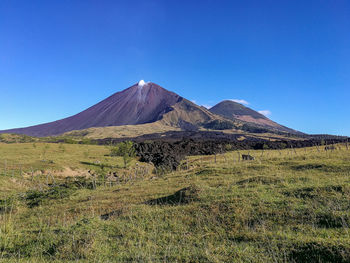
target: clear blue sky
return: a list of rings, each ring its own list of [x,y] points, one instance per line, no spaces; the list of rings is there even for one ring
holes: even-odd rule
[[[270,118],[284,125],[309,133],[324,133],[350,135],[350,1],[346,0],[293,0],[287,1],[251,0],[195,0],[123,0],[100,1],[78,0],[0,0],[0,129],[28,126],[55,120],[75,114],[114,93],[128,87],[142,79],[156,83],[202,105],[213,105],[225,99],[242,99],[248,101],[254,110],[271,110]]]

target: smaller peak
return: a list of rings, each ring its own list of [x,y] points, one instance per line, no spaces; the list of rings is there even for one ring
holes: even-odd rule
[[[219,104],[237,105],[246,106],[250,104],[247,101],[238,99],[227,99],[225,100],[224,100],[218,103]]]
[[[237,103],[231,100],[226,99],[224,100],[223,100],[216,104],[216,105],[231,104],[237,104]]]

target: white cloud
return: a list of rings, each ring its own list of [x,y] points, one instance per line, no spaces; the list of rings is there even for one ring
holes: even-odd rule
[[[192,100],[190,101],[196,104],[197,103],[196,100]]]
[[[272,114],[271,111],[267,110],[262,110],[257,112],[259,112],[259,113],[267,117],[271,115]]]
[[[247,100],[241,99],[231,99],[231,101],[239,103],[245,105],[249,105],[249,102],[245,101]]]

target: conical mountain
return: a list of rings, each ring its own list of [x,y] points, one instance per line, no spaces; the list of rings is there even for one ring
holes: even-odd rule
[[[155,122],[161,120],[167,125],[183,126],[196,125],[214,119],[213,114],[205,110],[180,96],[161,87],[155,83],[140,81],[140,82],[120,92],[116,93],[95,105],[73,116],[56,121],[39,125],[23,128],[0,131],[0,133],[14,133],[40,137],[47,136],[59,135],[69,131],[86,129],[93,127],[101,127],[142,124]]]
[[[211,112],[233,121],[237,121],[237,120],[252,124],[252,125],[256,125],[259,127],[263,127],[267,129],[271,129],[277,131],[291,133],[296,134],[301,133],[287,127],[281,125],[271,120],[265,116],[254,110],[239,103],[229,100],[224,100],[208,110]]]

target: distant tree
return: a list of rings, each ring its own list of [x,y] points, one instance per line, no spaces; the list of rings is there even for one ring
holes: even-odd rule
[[[215,120],[204,124],[203,127],[207,129],[220,130],[233,129],[235,128],[235,124],[229,121],[225,121]]]
[[[84,144],[88,144],[89,145],[93,144],[92,140],[87,138],[83,138],[85,139],[82,139],[81,143]]]
[[[285,143],[280,143],[280,148],[283,149],[287,148],[287,144]]]
[[[60,151],[64,153],[65,151],[65,146],[61,143],[60,143],[58,148],[59,148]]]
[[[225,147],[226,151],[231,151],[232,149],[233,148],[231,144],[226,144]]]
[[[132,142],[130,141],[126,141],[121,143],[120,143],[111,149],[111,155],[114,156],[119,156],[123,157],[124,167],[125,169],[131,161],[135,156],[136,155],[134,147]]]
[[[50,147],[48,144],[45,144],[42,150],[42,159],[45,160],[46,156],[46,154],[48,150]]]
[[[263,128],[253,126],[249,124],[244,124],[244,126],[243,124],[241,128],[244,132],[245,131],[253,133],[265,133],[270,132],[270,130]]]

